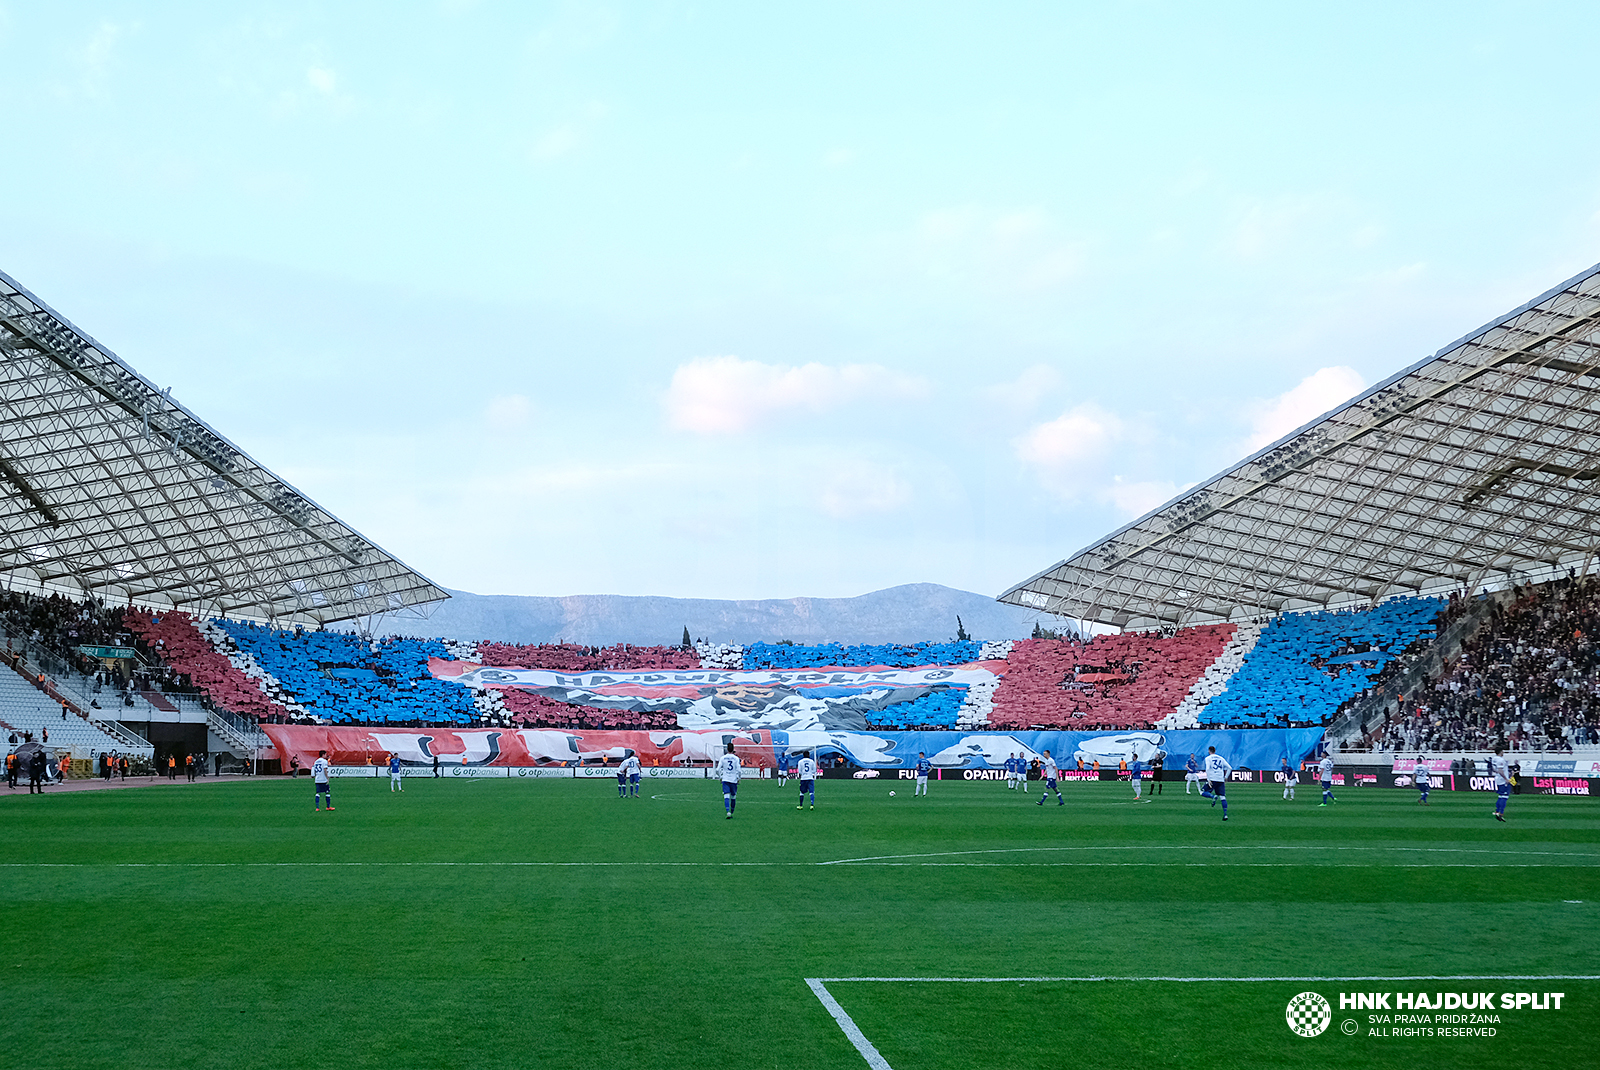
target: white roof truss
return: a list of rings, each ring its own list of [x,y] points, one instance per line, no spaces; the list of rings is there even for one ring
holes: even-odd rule
[[[0,580],[46,589],[78,591],[106,599],[267,620],[313,624],[396,612],[449,597],[445,592],[279,479],[8,276],[0,272],[0,527]]]
[[[1000,601],[1121,628],[1184,625],[1258,616],[1289,609],[1369,604],[1395,594],[1439,593],[1587,568],[1600,542],[1600,271],[1600,264],[1400,373],[1179,497],[998,596]]]

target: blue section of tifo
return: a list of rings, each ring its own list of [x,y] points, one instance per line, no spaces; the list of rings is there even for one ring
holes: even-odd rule
[[[470,724],[473,711],[471,691],[453,683],[431,678],[427,659],[451,657],[440,640],[392,639],[380,641],[376,652],[361,638],[343,633],[292,631],[221,619],[217,622],[243,651],[248,653],[314,714],[334,723],[376,723],[421,720]]]
[[[845,667],[883,666],[904,667],[938,664],[964,664],[978,659],[982,644],[974,641],[958,641],[949,643],[889,644],[846,646],[835,644],[804,646],[755,642],[745,648],[743,658],[744,669],[791,669],[830,666]]]
[[[1235,768],[1276,769],[1285,758],[1295,765],[1313,755],[1322,739],[1323,728],[1280,729],[1100,732],[1021,731],[1008,733],[906,732],[859,733],[835,731],[771,732],[773,747],[796,754],[805,751],[844,757],[862,768],[894,769],[914,766],[919,752],[925,753],[935,767],[946,769],[998,769],[1014,753],[1032,761],[1048,751],[1064,769],[1098,761],[1102,768],[1116,768],[1120,760],[1137,758],[1148,762],[1156,753],[1164,753],[1167,769],[1182,769],[1190,753],[1202,764],[1211,746]]]
[[[895,704],[866,715],[869,725],[875,729],[890,730],[912,728],[955,728],[957,716],[969,690],[965,686],[937,687],[931,693],[909,701]]]
[[[1341,703],[1362,691],[1387,659],[1433,630],[1433,620],[1446,604],[1439,598],[1397,598],[1364,610],[1286,614],[1273,620],[1262,632],[1257,643],[1227,684],[1227,690],[1209,702],[1201,719],[1218,725],[1268,726],[1297,721],[1319,721],[1336,710]],[[1369,648],[1366,654],[1340,654],[1348,646]]]

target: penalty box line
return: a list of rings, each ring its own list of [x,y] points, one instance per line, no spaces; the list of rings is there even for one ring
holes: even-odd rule
[[[1545,975],[1497,975],[1314,976],[1240,977],[1117,976],[1042,977],[850,977],[806,978],[805,982],[872,1070],[894,1070],[827,988],[828,983],[863,982],[910,983],[973,983],[1116,982],[1215,983],[1296,983],[1319,982],[1420,981],[1505,981],[1600,980],[1600,975],[1549,974]]]

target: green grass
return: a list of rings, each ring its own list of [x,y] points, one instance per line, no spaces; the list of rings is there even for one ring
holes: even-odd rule
[[[1156,802],[1135,807],[1121,784],[1068,784],[1068,807],[1041,807],[996,783],[936,782],[928,800],[879,782],[823,782],[817,811],[796,812],[790,790],[747,781],[736,819],[724,820],[714,782],[646,783],[644,800],[619,801],[610,782],[409,780],[399,796],[381,780],[336,782],[337,812],[312,813],[308,781],[265,780],[1,799],[0,1047],[9,1066],[136,1067],[860,1067],[867,1065],[804,982],[815,977],[1209,977],[1600,973],[1600,808],[1582,800],[1515,797],[1507,824],[1491,821],[1492,797],[1438,792],[1425,810],[1411,792],[1345,789],[1337,806],[1319,809],[1309,788],[1292,804],[1267,787],[1231,787],[1232,821],[1173,784]],[[1087,1059],[1100,1066],[1492,1066],[1511,1060],[1580,1066],[1600,1003],[1596,982],[1210,982],[1100,981],[972,984],[830,981],[830,991],[895,1069],[1057,1066]],[[1367,1037],[1367,1013],[1337,1013],[1338,991],[1473,990],[1567,992],[1562,1012],[1505,1011],[1492,1039]],[[1283,1023],[1287,999],[1309,988],[1335,1001],[1334,1027],[1318,1038],[1298,1038]],[[1342,1035],[1343,1020],[1359,1019],[1362,1035]]]

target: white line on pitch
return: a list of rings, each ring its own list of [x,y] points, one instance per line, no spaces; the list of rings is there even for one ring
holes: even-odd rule
[[[835,1020],[847,1037],[873,1070],[893,1070],[890,1065],[876,1048],[865,1036],[848,1013],[843,1009],[827,990],[822,979],[806,979],[806,983]]]
[[[1111,981],[1134,982],[1201,983],[1219,982],[1253,983],[1391,981],[1566,980],[1600,980],[1600,975],[1545,974],[1539,975],[1408,975],[1214,977],[1148,976],[1114,976],[1110,975],[1009,977],[832,977],[807,979],[808,983],[873,982],[988,983],[1023,982],[1104,982]]]
[[[894,1070],[827,989],[825,984],[852,982],[916,983],[1030,983],[1063,982],[1088,983],[1111,982],[1218,983],[1272,983],[1418,981],[1513,981],[1600,980],[1600,975],[1547,974],[1543,975],[1499,975],[1312,976],[1244,977],[1110,976],[1052,977],[859,977],[805,978],[807,984],[872,1070]]]
[[[1429,853],[1472,854],[1500,854],[1573,858],[1592,858],[1597,856],[1576,852],[1530,851],[1514,849],[1498,849],[1386,846],[1382,847],[1317,845],[1079,845],[1071,846],[981,849],[873,856],[832,860],[817,865],[839,865],[907,859],[1022,853],[1099,851],[1286,851],[1373,852],[1418,854]]]

